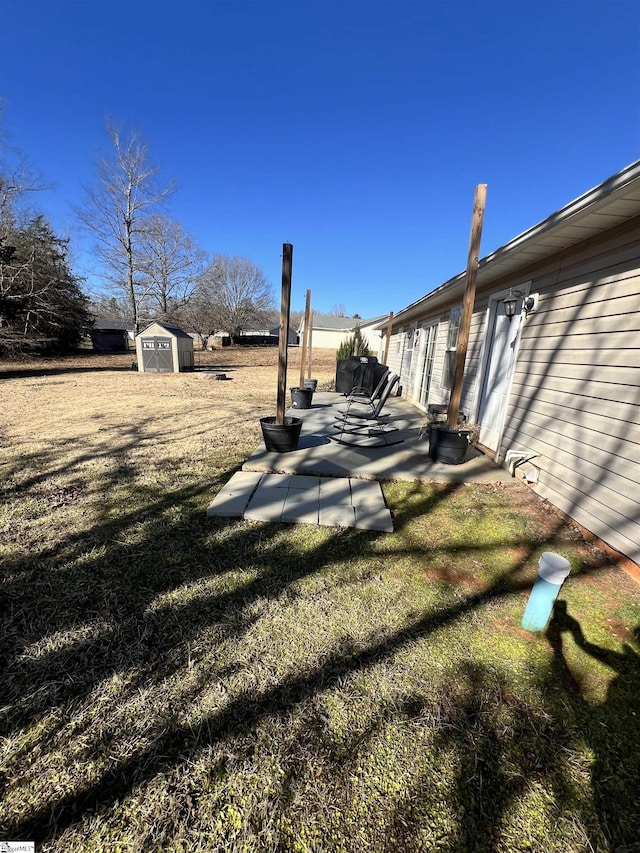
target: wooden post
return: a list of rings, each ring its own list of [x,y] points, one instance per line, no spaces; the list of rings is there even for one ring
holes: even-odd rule
[[[447,414],[447,428],[454,429],[457,425],[459,410],[461,400],[464,371],[472,315],[475,298],[476,282],[487,187],[487,184],[477,184],[475,194],[466,275],[466,283],[457,345],[455,367],[450,399]]]
[[[307,378],[311,379],[312,369],[312,339],[313,319],[314,313],[312,308],[310,314],[309,333],[307,349],[307,359],[308,373]]]
[[[293,244],[284,243],[283,248],[281,304],[280,314],[279,337],[278,376],[276,423],[280,425],[284,425],[284,417],[286,406],[286,386],[290,308],[292,273],[292,266]]]
[[[305,364],[305,360],[307,353],[310,332],[309,325],[310,320],[311,290],[307,289],[306,293],[305,316],[303,338],[301,349],[301,357],[300,370],[299,387],[303,388],[304,384]]]
[[[392,330],[393,312],[389,312],[388,322],[387,324],[386,333],[385,348],[383,362],[384,365],[387,365],[388,354],[389,350],[390,340]]]

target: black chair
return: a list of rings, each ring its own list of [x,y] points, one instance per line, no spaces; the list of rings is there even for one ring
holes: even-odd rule
[[[376,401],[375,396],[379,389],[377,387],[369,398],[354,396],[349,398],[346,409],[339,409],[335,419],[345,421],[356,419],[367,420],[378,420],[385,404],[392,391],[399,382],[399,376],[394,373],[388,372],[385,378],[385,382],[379,397]],[[357,408],[353,409],[354,405],[356,406],[361,405],[369,408],[362,411]]]
[[[341,411],[336,417],[335,429],[340,429],[340,435],[330,437],[341,444],[358,445],[357,438],[378,438],[382,440],[377,443],[360,446],[376,447],[389,446],[402,443],[405,439],[389,441],[387,437],[390,433],[397,432],[397,427],[389,426],[388,421],[381,420],[387,416],[381,412],[385,404],[394,388],[398,385],[400,377],[396,374],[389,372],[383,391],[377,402],[370,398],[364,402],[371,410],[360,411],[353,409],[353,405],[364,401],[354,398],[345,410]],[[355,436],[354,440],[345,439],[345,436]]]
[[[362,386],[355,387],[347,397],[347,409],[339,409],[338,411],[343,414],[347,414],[350,406],[354,403],[365,405],[369,405],[373,410],[376,404],[376,399],[380,397],[391,372],[387,369],[381,376],[379,381],[371,393],[367,391],[366,387]]]

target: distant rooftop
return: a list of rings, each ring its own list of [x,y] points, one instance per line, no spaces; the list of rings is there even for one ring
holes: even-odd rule
[[[357,326],[365,326],[383,319],[383,317],[367,319],[356,317],[340,317],[328,314],[313,313],[313,328],[317,330],[322,330],[341,331],[354,329]],[[302,327],[304,322],[304,315],[300,322],[299,331]]]

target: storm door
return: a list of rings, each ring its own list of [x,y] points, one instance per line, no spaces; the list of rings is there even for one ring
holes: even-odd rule
[[[437,324],[433,324],[425,328],[420,329],[420,370],[418,380],[418,385],[414,399],[423,407],[426,408],[428,404],[433,372],[436,338],[437,328]]]
[[[508,400],[515,364],[521,321],[522,299],[518,300],[515,314],[512,318],[506,317],[504,302],[500,299],[492,299],[488,313],[488,342],[479,408],[478,421],[480,428],[480,442],[492,451],[497,451],[503,432]]]

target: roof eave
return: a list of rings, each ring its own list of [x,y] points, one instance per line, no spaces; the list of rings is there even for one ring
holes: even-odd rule
[[[583,220],[597,210],[613,203],[614,199],[623,195],[626,189],[633,187],[630,197],[630,208],[627,218],[640,214],[640,159],[596,187],[592,189],[480,260],[478,267],[478,287],[489,283],[495,278],[516,270],[517,264],[513,259],[526,247],[532,247],[539,243],[536,259],[541,260],[580,242],[590,236],[567,238],[566,246],[549,246],[545,249],[542,240],[555,232],[561,234],[579,220]],[[455,276],[394,315],[393,325],[404,324],[424,314],[426,309],[432,311],[461,297],[464,291],[466,271]],[[519,266],[526,266],[532,261],[529,255]]]

